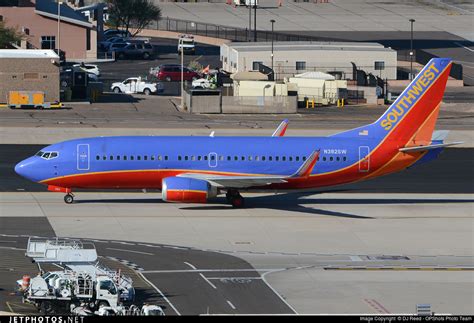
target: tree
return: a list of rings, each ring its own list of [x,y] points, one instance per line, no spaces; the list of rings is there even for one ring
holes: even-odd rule
[[[6,26],[4,21],[0,21],[0,48],[10,48],[12,43],[19,43],[24,37],[24,35],[16,30],[15,28],[9,27]]]
[[[134,36],[144,29],[151,21],[161,19],[161,9],[150,0],[107,0],[109,16],[109,23],[118,28],[122,28],[129,32],[130,27],[136,29],[132,35]]]

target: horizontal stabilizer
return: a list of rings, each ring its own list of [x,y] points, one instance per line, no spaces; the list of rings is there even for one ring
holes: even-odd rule
[[[404,152],[413,152],[426,151],[434,149],[442,148],[455,145],[461,144],[464,142],[451,142],[453,143],[433,144],[434,145],[416,146],[400,148],[399,151]]]

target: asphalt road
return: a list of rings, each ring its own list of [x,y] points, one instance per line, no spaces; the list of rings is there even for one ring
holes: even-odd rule
[[[474,193],[474,173],[472,169],[474,158],[474,148],[447,148],[437,160],[397,173],[365,182],[338,186],[330,189],[330,191],[344,191],[366,193]],[[30,182],[17,175],[13,170],[16,163],[34,154],[46,145],[0,145],[0,191],[6,192],[29,191],[46,191],[45,186]]]
[[[137,291],[137,297],[143,302],[157,303],[164,308],[167,315],[230,314],[290,314],[295,313],[269,286],[256,270],[248,262],[233,256],[219,253],[166,245],[133,243],[119,241],[93,240],[99,256],[118,262],[132,268],[150,282],[146,287]],[[48,237],[55,237],[54,231],[46,218],[42,217],[0,217],[0,281],[0,311],[14,310],[31,312],[32,308],[22,306],[20,297],[10,295],[15,281],[25,274],[36,275],[37,268],[24,254],[29,235]]]

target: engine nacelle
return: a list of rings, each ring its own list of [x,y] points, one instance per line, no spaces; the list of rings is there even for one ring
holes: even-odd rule
[[[196,179],[180,177],[167,177],[162,180],[162,200],[169,202],[201,203],[206,203],[208,199],[217,196],[217,188],[210,185],[207,181]]]

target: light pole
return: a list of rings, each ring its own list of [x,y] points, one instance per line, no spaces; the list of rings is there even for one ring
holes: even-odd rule
[[[254,6],[254,41],[257,42],[257,0],[253,0]],[[252,0],[249,1],[252,2]]]
[[[58,56],[60,56],[60,14],[61,2],[62,1],[58,0],[58,18],[57,31],[57,35],[58,37],[57,42]]]
[[[181,109],[184,109],[184,53],[183,46],[181,46]]]
[[[276,20],[272,19],[270,21],[272,25],[271,42],[271,68],[273,73],[274,73],[273,68],[274,70],[274,25],[275,21]]]
[[[252,8],[251,4],[251,0],[245,0],[250,2],[248,2],[249,4],[249,19],[248,36],[248,40],[250,43],[251,39],[251,32],[252,28],[251,19]]]
[[[413,78],[413,54],[414,56],[413,49],[413,24],[415,21],[415,19],[410,19],[411,27],[411,32],[410,49],[410,80],[414,79]]]

